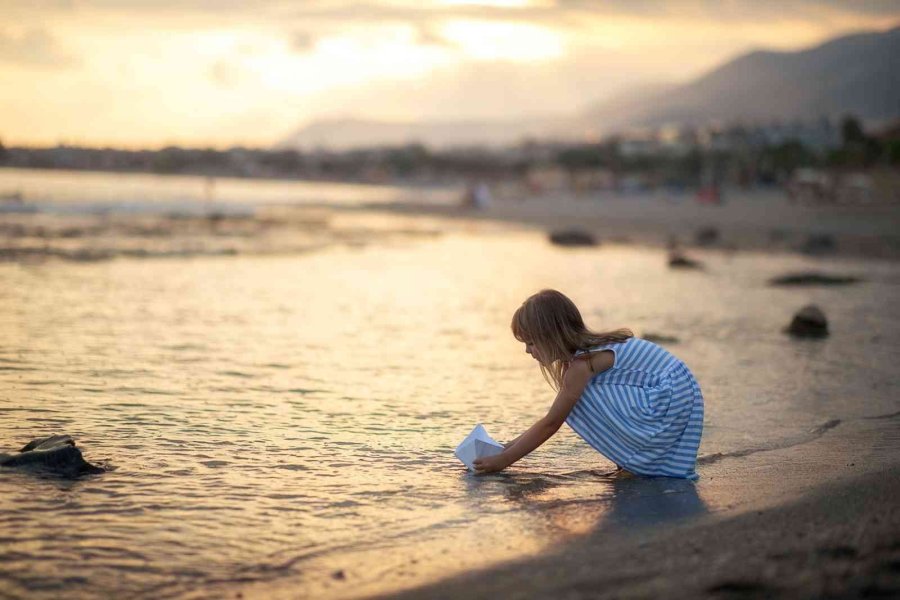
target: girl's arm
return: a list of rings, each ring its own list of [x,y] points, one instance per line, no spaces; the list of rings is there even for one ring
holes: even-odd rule
[[[503,444],[504,448],[508,448],[512,446],[521,439],[523,434],[508,442]]]
[[[478,473],[499,471],[514,463],[537,448],[558,431],[580,397],[587,383],[595,373],[591,369],[591,363],[587,360],[574,360],[564,375],[562,387],[547,414],[520,436],[510,443],[503,452],[497,455],[476,460],[474,464]]]

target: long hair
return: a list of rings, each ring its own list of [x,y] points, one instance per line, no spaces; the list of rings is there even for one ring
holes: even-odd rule
[[[576,351],[604,344],[624,342],[634,335],[629,329],[618,329],[606,332],[596,332],[587,328],[577,307],[567,296],[555,290],[545,289],[529,297],[514,313],[511,324],[512,332],[516,339],[524,343],[530,343],[536,348],[542,373],[550,385],[557,390],[561,388],[566,366]]]

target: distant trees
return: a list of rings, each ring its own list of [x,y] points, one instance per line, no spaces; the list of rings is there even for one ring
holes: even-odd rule
[[[848,115],[843,119],[841,124],[842,146],[828,154],[826,163],[830,166],[856,168],[873,166],[881,161],[890,163],[891,148],[885,146],[877,139],[866,134],[861,123],[857,118]]]
[[[170,146],[152,154],[150,161],[150,170],[157,173],[166,174],[173,174],[191,172],[203,174],[220,172],[229,168],[229,161],[226,153],[211,148],[201,149],[187,149],[179,147]]]
[[[786,180],[798,168],[816,166],[821,163],[821,158],[817,156],[815,152],[797,140],[789,140],[779,144],[764,148],[760,155],[758,164],[760,172],[766,181],[775,182]]]
[[[835,127],[830,121],[775,123],[770,126],[690,128],[664,132],[640,132],[632,136],[614,136],[596,143],[573,143],[530,140],[501,150],[483,147],[435,149],[418,144],[340,151],[316,150],[232,148],[227,150],[170,146],[157,151],[63,146],[40,148],[5,147],[0,141],[0,164],[11,167],[127,171],[214,176],[302,178],[385,183],[395,181],[433,183],[499,179],[529,181],[547,177],[570,181],[576,189],[591,189],[603,186],[638,185],[685,188],[732,183],[743,186],[784,183],[799,168],[857,169],[878,166],[900,166],[900,123],[875,135],[867,133],[859,120],[848,115]]]

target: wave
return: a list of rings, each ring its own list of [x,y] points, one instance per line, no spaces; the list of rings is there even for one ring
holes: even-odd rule
[[[837,419],[831,419],[813,428],[802,436],[784,441],[784,442],[762,447],[751,448],[728,452],[711,454],[702,456],[697,459],[697,465],[707,465],[715,463],[727,458],[738,458],[762,452],[789,448],[805,444],[815,440],[841,424],[843,420]]]

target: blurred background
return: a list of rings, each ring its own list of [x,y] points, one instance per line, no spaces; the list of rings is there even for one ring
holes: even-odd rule
[[[892,1],[856,3],[804,0],[762,6],[754,2],[575,2],[548,0],[462,0],[355,2],[262,0],[240,4],[210,0],[131,2],[48,1],[3,3],[0,55],[4,84],[0,97],[0,166],[417,184],[518,183],[533,193],[551,187],[570,191],[696,188],[726,184],[746,187],[793,184],[799,193],[833,197],[886,195],[896,201],[885,172],[899,162],[897,122],[900,100],[897,82],[900,8]],[[8,197],[22,191],[6,179],[0,191]]]

